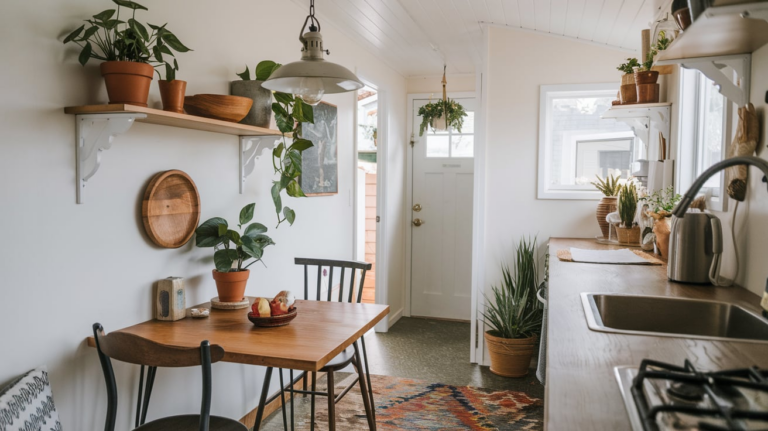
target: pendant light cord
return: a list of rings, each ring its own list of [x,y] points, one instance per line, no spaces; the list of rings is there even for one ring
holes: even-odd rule
[[[309,32],[318,32],[322,29],[319,20],[315,16],[315,11],[314,0],[310,0],[310,7],[309,14],[306,18],[301,30],[300,29],[300,34],[299,39],[306,48],[306,40],[303,36],[308,23],[309,23]]]

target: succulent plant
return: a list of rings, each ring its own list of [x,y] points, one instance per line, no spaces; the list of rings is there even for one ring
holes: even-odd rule
[[[597,181],[591,182],[598,190],[606,196],[611,197],[617,196],[619,192],[620,187],[619,183],[620,175],[610,176],[604,179],[596,175]]]

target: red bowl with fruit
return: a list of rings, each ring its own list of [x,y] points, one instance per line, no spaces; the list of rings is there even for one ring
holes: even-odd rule
[[[297,311],[296,307],[291,307],[286,314],[264,317],[260,317],[251,312],[248,313],[248,318],[256,327],[276,327],[288,325],[297,315]]]

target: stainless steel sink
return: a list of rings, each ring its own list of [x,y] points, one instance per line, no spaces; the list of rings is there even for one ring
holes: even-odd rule
[[[582,293],[581,297],[589,328],[596,331],[628,334],[738,341],[768,343],[768,320],[761,317],[739,306],[717,301],[687,299],[655,296]]]

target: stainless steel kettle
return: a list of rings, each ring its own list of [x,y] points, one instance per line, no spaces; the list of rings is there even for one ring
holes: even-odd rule
[[[719,265],[722,252],[722,232],[720,220],[712,214],[700,212],[687,212],[682,219],[672,215],[669,248],[668,271],[668,279],[676,281],[690,283],[710,283],[711,277],[711,271],[715,271],[715,278],[719,269]]]

